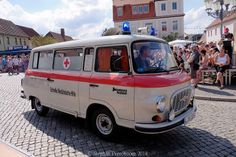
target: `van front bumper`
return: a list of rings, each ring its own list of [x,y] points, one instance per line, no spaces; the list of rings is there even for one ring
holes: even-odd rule
[[[139,132],[152,134],[165,132],[183,124],[185,124],[185,125],[194,118],[196,113],[197,109],[195,101],[194,102],[193,107],[189,107],[188,110],[183,113],[179,115],[172,121],[168,121],[160,123],[151,124],[137,123],[135,125],[135,130]]]

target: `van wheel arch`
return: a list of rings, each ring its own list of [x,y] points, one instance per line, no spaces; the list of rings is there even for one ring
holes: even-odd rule
[[[88,108],[87,110],[86,119],[89,126],[98,136],[106,140],[110,140],[112,138],[116,136],[119,128],[116,122],[115,118],[113,114],[109,108],[103,105],[99,104],[91,104]],[[108,129],[110,123],[110,129],[105,130],[109,133],[107,133],[101,131],[101,126],[99,127],[97,122],[98,122],[100,116],[104,116],[102,118],[106,119],[105,121],[109,122],[109,124],[107,123]]]
[[[42,105],[40,101],[37,97],[30,96],[31,104],[32,108],[34,108],[36,112],[39,116],[47,116],[45,115],[49,112],[49,108],[45,106]]]
[[[104,105],[100,104],[93,104],[89,105],[89,107],[87,108],[86,117],[86,118],[89,122],[91,119],[92,115],[94,112],[95,111],[98,109],[105,109],[109,111],[113,116],[115,118],[114,114],[112,112],[109,108]]]

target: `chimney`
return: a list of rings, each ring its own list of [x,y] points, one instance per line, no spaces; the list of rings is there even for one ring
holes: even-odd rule
[[[65,32],[64,28],[61,28],[61,35],[64,41],[65,41]]]

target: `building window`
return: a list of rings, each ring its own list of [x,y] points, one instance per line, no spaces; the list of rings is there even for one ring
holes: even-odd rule
[[[144,5],[143,8],[143,12],[145,13],[149,13],[149,5]]]
[[[138,13],[137,6],[132,6],[132,12],[133,14],[137,14]]]
[[[10,45],[10,40],[8,36],[7,39],[7,44]]]
[[[172,10],[177,10],[177,2],[173,2],[172,5]]]
[[[161,11],[166,11],[166,3],[162,3],[161,6]]]
[[[215,30],[215,36],[217,36],[217,27]]]
[[[167,22],[163,22],[161,23],[162,29],[162,31],[167,31]]]
[[[22,45],[22,39],[20,37],[20,45]]]
[[[24,39],[24,44],[26,47],[26,41]]]
[[[178,21],[176,20],[174,21],[173,22],[173,31],[178,31]]]
[[[118,16],[123,16],[123,9],[124,8],[120,7],[118,9],[117,7],[117,12]]]
[[[141,4],[138,8],[139,15],[140,14],[144,13],[143,12],[143,6]]]
[[[153,26],[153,23],[146,23],[146,25],[145,23],[146,27],[150,27]]]
[[[15,40],[15,45],[18,45],[18,42],[16,37]]]

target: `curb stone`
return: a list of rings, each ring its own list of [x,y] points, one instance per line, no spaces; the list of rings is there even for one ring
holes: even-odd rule
[[[236,102],[236,98],[222,97],[213,97],[207,96],[195,95],[195,98],[199,100],[203,100],[216,101],[231,102]]]

